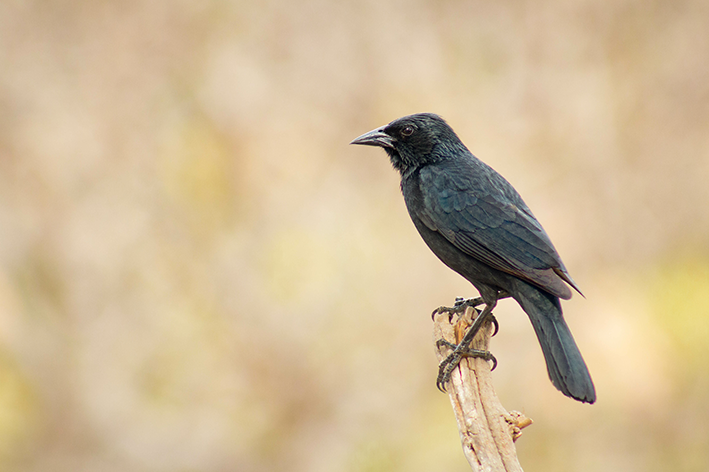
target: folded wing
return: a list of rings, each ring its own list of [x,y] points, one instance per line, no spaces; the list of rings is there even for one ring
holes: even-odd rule
[[[568,274],[558,254],[546,233],[511,185],[491,169],[478,161],[483,167],[473,166],[467,161],[452,161],[447,165],[424,167],[420,173],[423,204],[417,215],[430,229],[438,231],[458,249],[496,269],[523,279],[562,299],[570,299],[571,293],[565,282],[580,291]],[[495,193],[483,191],[479,189],[496,189]],[[487,179],[486,185],[482,185],[481,179]]]

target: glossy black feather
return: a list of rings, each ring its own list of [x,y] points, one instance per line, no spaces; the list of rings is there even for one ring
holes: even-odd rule
[[[430,222],[432,229],[440,230],[445,237],[459,249],[490,264],[494,268],[518,276],[562,298],[569,298],[571,294],[558,277],[542,277],[538,272],[556,268],[565,273],[566,269],[546,233],[514,189],[492,169],[469,153],[461,151],[456,157],[422,168],[418,174],[418,182],[407,181],[403,185],[419,185],[423,196],[423,205],[409,205],[409,209],[424,221]],[[475,176],[469,179],[459,178],[466,175]]]
[[[394,167],[400,172],[402,192],[411,218],[427,245],[448,266],[473,284],[487,303],[491,303],[500,291],[506,291],[515,299],[529,316],[541,346],[552,383],[566,395],[584,402],[593,403],[596,399],[594,386],[579,350],[563,317],[559,298],[567,299],[572,296],[567,283],[580,292],[568,273],[549,237],[517,192],[502,176],[470,153],[450,127],[436,114],[419,114],[401,118],[357,138],[352,143],[381,146],[386,150]]]

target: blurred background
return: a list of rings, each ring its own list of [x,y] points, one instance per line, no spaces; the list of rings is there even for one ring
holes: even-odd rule
[[[476,296],[474,288],[438,261],[425,246],[408,218],[395,174],[381,149],[347,146],[354,137],[406,114],[429,110],[445,117],[472,151],[516,186],[546,229],[587,299],[577,296],[564,304],[566,316],[597,384],[598,404],[584,406],[559,394],[549,382],[541,353],[527,318],[514,302],[501,302],[496,311],[502,329],[491,345],[500,365],[493,375],[503,404],[536,420],[517,443],[520,460],[526,471],[709,471],[709,3],[703,0],[444,1],[122,1],[48,2],[13,0],[0,3],[0,471],[468,471],[447,396],[436,391],[430,311],[461,296]]]

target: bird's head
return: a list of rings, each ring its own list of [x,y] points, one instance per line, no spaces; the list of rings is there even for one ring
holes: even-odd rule
[[[357,137],[350,144],[377,146],[384,148],[390,158],[392,164],[402,175],[410,170],[445,159],[467,150],[455,133],[445,121],[437,115],[428,113],[422,113],[406,116],[395,120],[388,124]]]

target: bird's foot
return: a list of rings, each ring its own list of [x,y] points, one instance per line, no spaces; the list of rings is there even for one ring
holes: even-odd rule
[[[454,315],[460,315],[464,314],[467,307],[472,307],[474,308],[485,303],[481,297],[471,298],[456,297],[455,302],[453,307],[440,306],[432,312],[432,320],[438,314],[448,313],[449,317],[449,323]],[[495,316],[491,314],[488,316],[489,320],[494,326],[494,330],[491,336],[495,336],[499,330],[499,324]],[[501,292],[508,296],[505,292]]]
[[[497,361],[493,354],[489,351],[483,350],[473,349],[461,343],[456,345],[441,338],[437,343],[437,347],[446,346],[454,350],[439,365],[439,371],[436,382],[437,388],[445,394],[446,390],[445,385],[450,381],[451,375],[454,369],[458,366],[462,359],[467,357],[480,358],[493,362],[493,366],[491,370],[495,369],[497,365]]]
[[[440,391],[445,392],[445,386],[450,380],[453,371],[464,357],[475,357],[493,361],[493,370],[497,366],[497,362],[495,358],[489,351],[485,350],[474,349],[470,347],[473,340],[484,323],[492,316],[492,312],[495,307],[497,302],[497,297],[487,303],[484,309],[477,316],[457,345],[444,340],[440,340],[436,343],[438,347],[445,346],[453,349],[453,352],[446,357],[439,365],[439,371],[436,383],[437,387]]]
[[[456,297],[453,307],[441,306],[434,310],[432,314],[433,319],[437,314],[448,313],[450,318],[451,317],[456,314],[458,315],[463,314],[468,307],[476,307],[485,303],[481,297],[473,298],[466,299],[462,297]]]

